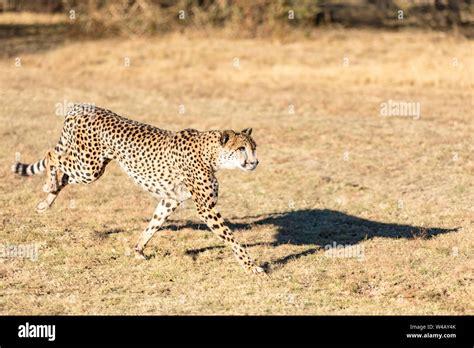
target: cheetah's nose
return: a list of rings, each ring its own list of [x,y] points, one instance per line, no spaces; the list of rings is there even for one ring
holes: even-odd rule
[[[249,163],[252,167],[256,167],[258,165],[259,161],[257,160],[254,161]]]

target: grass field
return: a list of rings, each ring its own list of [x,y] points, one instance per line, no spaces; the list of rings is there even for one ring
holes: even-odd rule
[[[291,34],[285,39],[228,40],[217,33],[172,34],[162,37],[80,41],[70,40],[36,53],[18,46],[10,52],[2,52],[0,62],[0,207],[0,244],[38,247],[37,260],[19,257],[0,257],[0,314],[474,314],[474,237],[473,42],[446,34],[411,31],[332,30],[315,32],[310,38]],[[38,216],[34,207],[45,196],[41,189],[45,177],[15,178],[9,170],[17,152],[25,163],[37,160],[57,141],[62,126],[61,105],[76,101],[93,103],[128,117],[166,129],[241,129],[251,126],[259,151],[260,168],[251,173],[224,171],[218,174],[221,189],[218,207],[240,241],[248,245],[251,254],[269,269],[269,278],[245,274],[232,255],[197,219],[192,202],[187,202],[153,238],[145,251],[152,257],[147,261],[134,260],[131,250],[153,212],[156,201],[132,183],[115,163],[108,166],[107,174],[90,186],[67,186],[50,211]],[[381,104],[389,101],[418,102],[421,117],[381,116]],[[346,257],[335,257],[327,246],[346,246]]]

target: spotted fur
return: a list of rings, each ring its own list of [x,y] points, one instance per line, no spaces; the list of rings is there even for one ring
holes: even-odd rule
[[[17,163],[12,166],[13,171],[20,175],[32,175],[45,170],[48,174],[43,190],[49,194],[37,207],[37,212],[44,212],[52,205],[61,190],[69,184],[89,184],[100,178],[109,162],[115,159],[127,174],[139,185],[160,199],[158,205],[148,226],[142,233],[135,247],[136,257],[145,258],[144,249],[149,240],[181,202],[191,199],[195,202],[198,215],[219,238],[230,246],[239,263],[247,270],[256,273],[264,272],[261,267],[256,266],[244,247],[238,243],[216,208],[218,193],[218,182],[215,176],[216,171],[223,168],[250,171],[257,167],[256,144],[251,137],[251,129],[235,132],[231,130],[215,130],[202,132],[192,129],[187,129],[177,132],[168,131],[122,117],[108,110],[83,104],[76,104],[69,111],[65,119],[62,134],[55,148],[49,151],[43,159],[31,165]]]

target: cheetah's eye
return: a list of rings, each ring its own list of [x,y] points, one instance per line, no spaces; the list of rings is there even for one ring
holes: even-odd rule
[[[237,151],[245,151],[245,147],[241,147],[237,149],[239,150]]]

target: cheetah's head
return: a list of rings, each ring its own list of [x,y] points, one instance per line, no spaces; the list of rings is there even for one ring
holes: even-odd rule
[[[251,138],[252,128],[247,128],[238,133],[228,129],[221,132],[220,143],[221,147],[219,152],[218,163],[219,168],[228,169],[233,169],[238,168],[247,171],[252,171],[257,167],[258,163],[256,152],[256,142]]]

